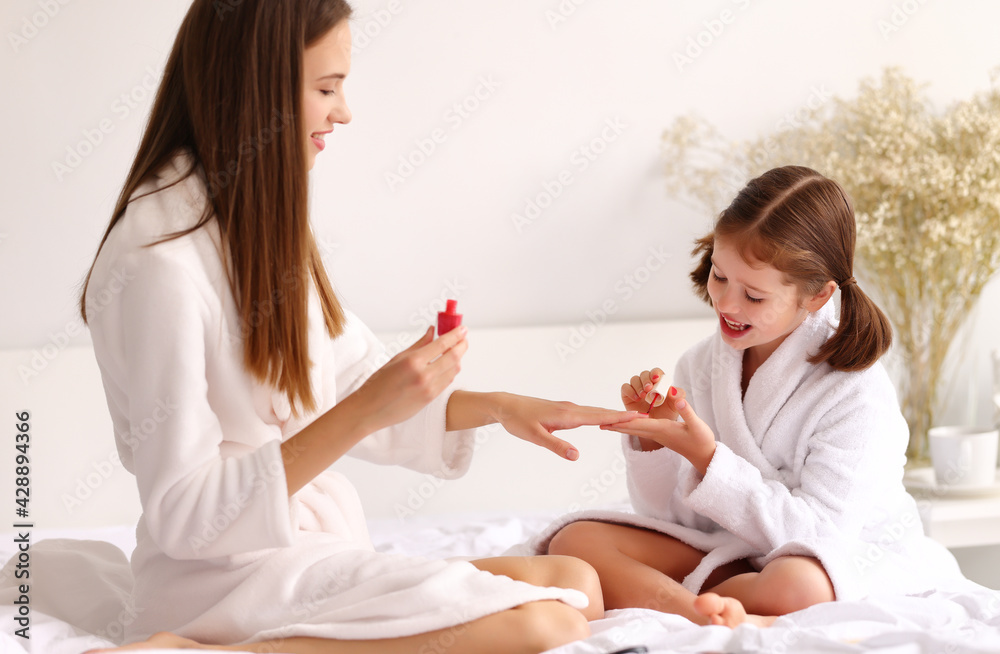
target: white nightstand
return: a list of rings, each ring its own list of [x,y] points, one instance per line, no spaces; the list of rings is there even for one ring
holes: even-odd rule
[[[949,548],[956,548],[989,545],[1000,545],[1000,496],[960,498],[929,497],[914,493],[926,534]]]
[[[950,549],[956,557],[963,572],[967,577],[985,586],[996,589],[1000,588],[1000,510],[1000,494],[974,497],[946,497],[939,493],[917,491],[910,486],[910,491],[916,500],[925,533]]]

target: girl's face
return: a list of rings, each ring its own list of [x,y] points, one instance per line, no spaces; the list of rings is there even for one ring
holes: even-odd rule
[[[352,117],[344,96],[343,83],[350,70],[351,56],[351,35],[348,21],[342,20],[323,37],[305,50],[303,61],[303,92],[302,105],[305,146],[307,155],[307,168],[311,170],[315,162],[316,155],[325,148],[325,136],[332,132],[336,123],[347,124]]]
[[[784,274],[772,266],[753,261],[752,265],[744,260],[739,250],[725,238],[715,238],[708,292],[719,318],[722,337],[725,343],[737,349],[753,352],[759,362],[765,360],[795,328],[801,324],[810,312],[820,309],[830,297],[837,284],[831,281],[816,296],[803,300],[796,285],[787,283]]]

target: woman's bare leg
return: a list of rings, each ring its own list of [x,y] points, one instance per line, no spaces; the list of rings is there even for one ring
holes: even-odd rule
[[[683,587],[680,583],[700,562],[706,553],[664,534],[636,527],[606,523],[581,521],[569,524],[554,536],[549,546],[549,553],[576,556],[591,564],[599,573],[606,609],[634,607],[654,609],[683,616],[698,624],[724,624],[732,626],[748,621],[758,624],[770,624],[774,619],[747,614],[742,605],[736,606],[726,597],[719,603],[696,602],[698,597]],[[721,567],[712,573],[706,582],[706,587],[716,586],[724,580],[753,570],[746,561],[737,561]]]
[[[497,557],[470,561],[478,568],[497,575],[502,575],[537,586],[551,586],[579,590],[586,594],[589,600],[589,606],[581,611],[587,620],[596,620],[604,617],[604,603],[598,573],[590,564],[578,558],[565,556],[530,556],[528,557]]]
[[[268,653],[309,654],[408,654],[429,653],[536,654],[588,636],[590,632],[586,620],[579,611],[559,601],[550,600],[530,603],[453,627],[403,638],[361,641],[349,641],[296,637],[270,640],[240,645],[205,645],[164,632],[155,635],[146,641],[119,648],[104,650],[90,650],[84,654],[90,654],[160,648],[198,649]]]

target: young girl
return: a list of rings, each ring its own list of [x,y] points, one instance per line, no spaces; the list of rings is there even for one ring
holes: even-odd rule
[[[851,201],[840,185],[805,167],[776,168],[749,182],[718,218],[714,231],[697,242],[698,267],[690,274],[697,291],[718,314],[719,330],[682,355],[665,398],[649,394],[664,374],[659,368],[642,372],[621,387],[625,407],[647,411],[650,415],[606,428],[622,432],[628,467],[628,487],[636,515],[569,516],[537,540],[543,551],[577,556],[592,564],[600,575],[606,608],[647,607],[679,614],[699,623],[735,625],[748,619],[765,626],[777,616],[830,600],[859,598],[873,592],[916,592],[931,588],[938,579],[959,576],[957,564],[945,548],[924,537],[916,506],[901,484],[908,432],[891,383],[878,360],[891,344],[891,329],[884,315],[859,287],[853,275],[855,224]],[[842,313],[837,323],[831,298],[839,287]]]
[[[573,460],[577,451],[551,431],[634,418],[634,414],[496,393],[451,390],[467,345],[464,327],[434,340],[431,328],[417,343],[376,370],[383,349],[369,330],[341,307],[327,280],[308,221],[307,174],[331,130],[351,120],[342,89],[350,67],[349,7],[340,0],[195,0],[181,27],[135,161],[86,281],[80,307],[90,327],[124,466],[136,475],[143,510],[132,560],[134,616],[124,639],[136,648],[212,645],[216,649],[293,652],[540,651],[588,635],[587,620],[604,615],[596,573],[585,563],[568,557],[508,558],[447,562],[380,554],[373,551],[358,497],[347,479],[327,468],[345,453],[453,478],[468,469],[475,427],[498,421],[510,432]]]

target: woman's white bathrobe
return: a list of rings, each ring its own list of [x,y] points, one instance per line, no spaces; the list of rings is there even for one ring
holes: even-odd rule
[[[403,636],[453,626],[536,599],[560,599],[579,607],[588,602],[579,591],[537,587],[481,572],[465,561],[436,561],[374,553],[356,490],[342,475],[329,469],[290,498],[288,494],[279,445],[360,386],[387,358],[379,341],[351,314],[344,334],[333,341],[327,335],[315,288],[311,287],[308,331],[312,386],[321,409],[294,420],[286,396],[258,383],[242,367],[239,321],[223,268],[216,220],[187,236],[143,249],[164,234],[195,224],[205,203],[204,185],[197,173],[177,185],[132,202],[100,251],[87,291],[88,317],[122,463],[136,476],[143,512],[137,527],[137,545],[132,560],[136,620],[127,627],[126,643],[165,629],[208,643],[235,643],[296,635],[343,639],[371,639]],[[350,453],[377,463],[402,465],[449,479],[462,475],[469,465],[473,431],[445,432],[445,409],[449,390],[409,421],[366,437]],[[189,159],[182,153],[136,196],[171,182],[188,169]]]
[[[758,569],[778,556],[798,554],[819,558],[831,578],[838,599],[857,599],[876,592],[909,593],[924,592],[943,580],[961,578],[956,561],[944,547],[924,536],[917,506],[902,484],[908,429],[898,407],[896,392],[880,362],[860,373],[835,371],[827,363],[811,364],[806,360],[835,332],[833,301],[796,328],[754,374],[741,398],[742,352],[724,343],[718,331],[686,352],[677,363],[673,384],[685,390],[691,406],[717,437],[717,450],[703,478],[686,459],[666,448],[644,453],[628,435],[623,438],[627,467],[628,488],[635,514],[594,511],[566,516],[542,532],[529,549],[544,552],[551,537],[570,521],[589,519],[638,525],[668,534],[708,553],[682,584],[697,593],[711,572],[727,562],[747,558]]]

